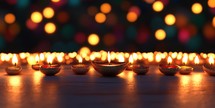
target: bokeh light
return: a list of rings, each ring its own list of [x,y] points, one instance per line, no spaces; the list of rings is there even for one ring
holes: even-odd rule
[[[171,25],[175,24],[176,19],[174,15],[173,14],[169,14],[165,16],[165,22],[167,25]]]
[[[160,1],[155,1],[152,5],[152,7],[154,11],[159,12],[163,10],[164,6],[164,4]]]
[[[101,12],[106,14],[110,12],[111,10],[111,5],[108,3],[103,3],[100,7]]]
[[[46,24],[45,25],[44,29],[46,33],[51,34],[55,32],[56,30],[56,25],[53,23],[50,22]]]
[[[14,23],[16,19],[14,14],[10,13],[9,13],[5,15],[5,19],[4,17],[6,23],[10,24]]]
[[[41,22],[43,18],[41,13],[37,11],[36,11],[32,13],[31,16],[31,20],[35,23],[40,23]]]
[[[116,39],[114,35],[112,34],[108,34],[104,35],[104,36],[103,40],[105,45],[108,46],[112,46],[116,43]]]
[[[100,40],[98,35],[96,34],[90,34],[88,38],[88,42],[89,44],[94,46],[98,44]]]
[[[215,0],[208,0],[208,6],[211,8],[215,8]]]
[[[215,26],[215,15],[212,20],[212,24],[214,28]]]
[[[56,3],[61,1],[59,0],[51,0],[51,1]]]
[[[97,13],[95,17],[95,21],[98,23],[104,23],[106,21],[106,17],[105,14],[101,13]]]
[[[45,9],[44,7],[43,13],[44,17],[48,19],[52,18],[54,15],[54,10],[50,7],[46,7]]]
[[[38,26],[38,24],[33,22],[33,21],[29,19],[26,21],[26,25],[29,29],[33,30],[37,28]]]
[[[130,22],[135,22],[137,20],[138,16],[135,12],[128,12],[127,16],[127,20]]]
[[[199,3],[194,3],[191,8],[191,9],[194,14],[200,14],[202,12],[203,8],[201,4]]]
[[[155,37],[157,40],[161,40],[160,41],[165,39],[166,37],[166,32],[162,29],[158,29],[155,33]]]

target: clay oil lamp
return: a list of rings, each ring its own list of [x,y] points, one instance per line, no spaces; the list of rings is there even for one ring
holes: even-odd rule
[[[132,68],[133,72],[134,72],[138,75],[145,75],[149,70],[149,66],[148,66],[143,63],[134,63],[133,66],[133,70]]]
[[[32,69],[36,70],[40,70],[41,64],[39,64],[39,55],[36,55],[35,58],[36,62],[37,63],[32,65]]]
[[[208,75],[215,76],[215,70],[214,59],[211,55],[208,60],[209,64],[205,64],[203,65],[203,69]]]
[[[82,57],[79,57],[78,59],[78,63],[74,64],[72,64],[71,68],[74,73],[78,75],[82,75],[86,74],[89,70],[90,69],[90,65],[88,64],[84,64],[83,61]]]
[[[169,56],[168,55],[167,64],[160,64],[159,67],[160,72],[164,74],[165,75],[169,76],[173,76],[179,71],[180,67],[177,65],[171,64],[172,62],[172,58]]]
[[[182,74],[186,75],[191,73],[193,70],[193,68],[189,66],[186,65],[188,60],[188,57],[186,56],[185,55],[182,59],[182,64],[184,65],[180,66],[180,68],[179,73]]]
[[[60,72],[61,68],[62,67],[58,64],[52,64],[53,58],[52,56],[48,56],[47,59],[47,63],[49,64],[45,64],[41,66],[40,71],[47,76],[53,76],[58,73]]]
[[[13,66],[10,66],[5,69],[8,75],[17,75],[21,73],[22,69],[22,67],[17,65],[18,64],[18,60],[16,54],[14,54],[12,58],[12,62]]]
[[[122,72],[124,72],[122,71],[126,68],[127,64],[128,63],[122,62],[123,63],[119,62],[111,62],[111,56],[109,52],[108,53],[107,57],[108,61],[109,62],[95,62],[93,61],[91,62],[94,69],[103,76],[108,77],[112,77],[116,76]]]

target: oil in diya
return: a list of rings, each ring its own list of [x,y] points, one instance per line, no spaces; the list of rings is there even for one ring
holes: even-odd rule
[[[214,59],[211,55],[208,60],[209,64],[205,64],[203,65],[203,69],[208,75],[215,76],[215,70]]]
[[[45,64],[40,67],[40,71],[47,76],[53,76],[58,73],[60,72],[61,68],[62,67],[58,64],[52,64],[53,58],[52,56],[48,56],[47,59],[47,63],[49,64]]]
[[[189,66],[186,65],[188,60],[188,56],[184,56],[182,59],[182,63],[185,65],[180,66],[180,68],[179,73],[182,74],[186,75],[191,73],[193,70],[193,68]]]
[[[118,62],[114,63],[116,62],[111,62],[111,56],[109,52],[108,52],[107,56],[108,62],[97,62],[93,61],[91,62],[94,69],[103,76],[108,77],[112,77],[116,76],[125,70],[125,69],[127,65],[127,63],[123,62]]]
[[[41,64],[39,64],[39,55],[36,55],[35,58],[36,62],[37,63],[32,65],[32,69],[36,70],[40,70]]]
[[[17,75],[21,73],[22,69],[22,67],[17,65],[18,64],[18,60],[16,54],[14,54],[12,58],[12,62],[13,66],[10,66],[5,69],[8,75]]]
[[[173,76],[179,71],[180,67],[177,65],[171,64],[172,62],[172,58],[169,56],[168,55],[167,64],[160,64],[159,67],[160,72],[164,74],[165,75],[169,76]]]
[[[71,68],[74,73],[78,75],[82,75],[86,74],[89,70],[90,69],[90,65],[88,64],[84,64],[83,61],[82,57],[79,57],[78,59],[78,63],[74,64],[72,64]]]

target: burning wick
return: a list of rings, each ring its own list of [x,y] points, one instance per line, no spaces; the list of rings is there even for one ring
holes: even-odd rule
[[[111,56],[109,50],[108,53],[108,59],[107,57],[108,61],[109,66],[111,61]]]
[[[169,55],[167,61],[167,62],[169,66],[172,62],[172,59]]]

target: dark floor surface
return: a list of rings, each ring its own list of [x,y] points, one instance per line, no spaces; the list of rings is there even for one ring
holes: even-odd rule
[[[108,78],[102,77],[98,74],[92,69],[90,71],[87,75],[74,75],[68,66],[64,66],[60,73],[55,76],[51,77],[44,76],[43,74],[38,71],[34,71],[28,67],[23,68],[22,75],[14,76],[9,76],[5,74],[4,66],[0,68],[0,108],[62,108],[66,107],[71,108],[132,108],[154,107],[177,108],[181,107],[184,108],[214,108],[215,104],[215,77],[209,76],[203,72],[194,72],[190,75],[182,75],[178,74],[175,76],[165,76],[160,73],[157,66],[151,66],[149,72],[145,75],[137,75],[131,71],[125,71],[116,77]]]

